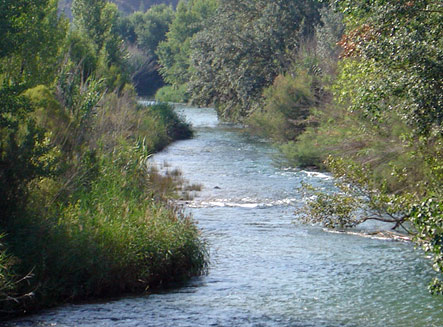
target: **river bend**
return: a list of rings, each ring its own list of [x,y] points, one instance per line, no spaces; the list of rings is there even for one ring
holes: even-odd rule
[[[269,144],[244,134],[239,126],[219,123],[213,109],[177,108],[192,123],[196,132],[195,138],[174,143],[164,151],[154,156],[153,161],[159,164],[166,162],[172,167],[178,167],[189,182],[203,184],[203,190],[185,206],[192,213],[210,247],[211,263],[208,275],[193,279],[183,287],[147,296],[129,298],[103,303],[63,306],[40,314],[9,322],[6,326],[43,327],[99,327],[118,326],[124,327],[269,326],[320,327],[422,327],[443,326],[443,299],[429,295],[426,288],[432,274],[427,260],[410,244],[327,232],[318,227],[311,227],[297,223],[293,211],[304,202],[297,189],[303,181],[325,189],[332,188],[332,179],[326,174],[281,168],[274,164],[275,152]]]

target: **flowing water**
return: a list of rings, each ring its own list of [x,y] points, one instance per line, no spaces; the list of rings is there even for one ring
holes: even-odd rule
[[[80,327],[123,326],[193,327],[198,326],[271,326],[320,327],[324,326],[387,327],[391,326],[412,327],[443,326],[443,299],[429,295],[426,286],[432,276],[428,261],[411,244],[330,232],[297,223],[294,210],[304,202],[298,189],[302,181],[327,190],[334,184],[330,177],[319,173],[279,168],[273,161],[275,152],[269,144],[246,135],[238,126],[219,123],[213,109],[179,108],[180,112],[193,124],[196,132],[195,138],[174,143],[164,151],[154,156],[153,160],[158,163],[168,162],[169,166],[181,168],[186,179],[203,185],[202,191],[185,206],[193,215],[210,247],[211,263],[208,275],[193,279],[183,287],[141,297],[127,298],[105,303],[70,305],[12,322],[9,326],[76,326]]]

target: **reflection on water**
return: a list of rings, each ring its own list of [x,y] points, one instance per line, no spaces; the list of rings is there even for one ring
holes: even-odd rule
[[[325,189],[332,187],[332,180],[327,174],[279,168],[273,165],[274,150],[266,143],[244,134],[238,126],[219,123],[212,109],[178,108],[180,112],[194,125],[196,132],[195,139],[177,142],[152,158],[157,163],[168,162],[170,166],[180,168],[189,181],[203,185],[203,189],[195,199],[187,203],[187,210],[193,214],[210,246],[211,267],[208,275],[191,280],[185,287],[143,297],[129,298],[100,304],[70,305],[10,323],[9,326],[157,326],[161,327],[192,326],[331,326],[380,327],[390,326],[443,326],[443,299],[430,296],[425,288],[432,274],[428,263],[411,244],[366,238],[353,235],[326,232],[321,229],[298,224],[292,212],[304,202],[297,189],[304,181]]]

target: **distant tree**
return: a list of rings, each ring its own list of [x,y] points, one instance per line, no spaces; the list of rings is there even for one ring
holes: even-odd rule
[[[144,96],[152,96],[158,88],[164,85],[163,78],[159,75],[156,51],[158,44],[166,38],[166,34],[169,29],[169,26],[174,16],[174,12],[171,6],[162,4],[153,6],[145,12],[138,11],[128,16],[124,17],[120,16],[117,23],[116,30],[123,39],[128,47],[129,54],[127,66],[138,94]]]
[[[290,66],[291,58],[300,45],[300,40],[308,37],[313,34],[314,27],[319,21],[318,9],[321,5],[315,1],[297,1],[281,0],[275,1],[257,0],[238,1],[228,0],[222,2],[212,20],[203,31],[197,34],[192,43],[192,75],[190,87],[193,93],[193,98],[196,102],[204,105],[215,104],[221,116],[231,119],[236,119],[249,115],[261,97],[264,88],[272,84],[276,76],[285,71]]]
[[[119,13],[116,5],[104,0],[74,0],[72,6],[73,16],[73,22],[75,29],[82,37],[86,36],[87,40],[91,41],[97,55],[97,62],[96,77],[105,79],[108,89],[121,88],[128,80],[128,75],[127,68],[125,63],[126,51],[123,40],[118,29],[118,21]]]
[[[192,0],[188,1],[179,1],[175,15],[168,32],[166,36],[166,40],[160,43],[156,52],[161,66],[160,71],[166,82],[176,87],[188,82],[190,75],[190,55],[191,51],[190,46],[191,40],[197,32],[201,31],[206,21],[211,22],[218,4],[218,0]]]
[[[343,14],[331,5],[320,9],[320,24],[315,27],[316,53],[324,61],[335,66],[336,63],[342,50],[338,43],[342,37],[345,30],[345,26],[343,20]]]
[[[121,12],[125,15],[129,15],[137,11],[145,12],[147,10],[151,7],[155,5],[164,4],[169,5],[175,8],[179,0],[109,0],[116,4]],[[67,15],[68,17],[72,18],[71,7],[73,0],[59,0],[59,7],[60,11]]]
[[[73,0],[72,7],[74,26],[88,37],[92,39],[100,50],[103,46],[105,41],[106,35],[110,31],[112,22],[105,20],[105,10],[108,3],[106,0]]]
[[[154,6],[149,9],[144,13],[138,12],[134,13],[130,18],[133,26],[137,41],[138,47],[151,56],[156,56],[155,52],[159,43],[166,39],[166,34],[173,19],[174,15],[172,7],[163,4]]]

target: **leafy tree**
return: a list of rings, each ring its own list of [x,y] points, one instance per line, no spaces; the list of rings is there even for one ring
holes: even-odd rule
[[[0,40],[0,59],[15,51],[19,48],[22,43],[26,38],[26,30],[31,27],[32,17],[38,14],[41,10],[48,2],[48,0],[39,0],[35,1],[31,0],[6,0],[0,2],[0,11],[2,14],[0,17],[0,35],[2,36]]]
[[[24,83],[31,87],[41,83],[49,83],[54,79],[55,73],[62,61],[61,45],[66,35],[67,29],[67,21],[59,17],[57,13],[57,1],[53,0],[29,2],[27,1],[3,1],[1,11],[6,13],[2,18],[0,22],[0,27],[2,30],[2,41],[0,53],[0,60],[2,80],[7,83],[17,84]]]
[[[192,43],[192,76],[190,86],[195,101],[202,105],[215,104],[223,118],[236,119],[249,115],[260,98],[264,88],[272,84],[276,76],[285,71],[290,65],[292,56],[297,50],[300,44],[300,40],[313,33],[313,27],[318,21],[318,3],[314,1],[297,1],[281,0],[272,2],[263,0],[254,1],[250,0],[241,2],[228,0],[221,3],[214,18],[203,31],[197,34]]]
[[[415,203],[411,208],[409,214],[410,219],[416,228],[417,229],[415,239],[432,258],[434,270],[443,275],[443,204],[441,191],[433,196],[429,196],[420,203]],[[430,289],[432,293],[443,295],[443,282],[440,275],[439,277],[435,278],[430,285]]]
[[[80,74],[86,79],[91,75],[97,70],[98,62],[98,56],[95,44],[89,39],[79,31],[71,31],[68,36],[66,44],[68,54],[70,59],[74,65],[81,68]]]
[[[218,0],[192,0],[188,1],[179,1],[174,18],[169,28],[165,41],[160,42],[156,52],[161,66],[160,71],[165,81],[175,87],[177,87],[188,82],[190,77],[190,55],[191,51],[190,46],[191,40],[196,33],[201,31],[206,21],[211,21],[218,4]]]
[[[88,37],[92,39],[97,46],[99,51],[104,45],[106,37],[112,26],[112,22],[105,19],[105,9],[108,5],[107,0],[93,0],[89,1],[83,0],[74,0],[72,4],[72,9],[74,20],[74,26]]]
[[[139,11],[129,16],[119,18],[116,29],[125,41],[128,47],[129,55],[127,65],[138,94],[145,96],[152,96],[158,88],[165,84],[158,72],[158,68],[157,57],[155,53],[157,47],[160,42],[165,39],[170,24],[173,18],[174,14],[172,7],[164,5],[153,6],[144,13]]]
[[[312,140],[327,153],[334,155],[325,163],[338,179],[342,194],[329,195],[319,192],[314,192],[316,199],[309,202],[306,218],[310,221],[320,222],[330,227],[354,226],[368,219],[374,219],[392,222],[396,227],[403,225],[433,258],[435,271],[443,274],[442,255],[443,226],[442,197],[443,182],[442,149],[442,106],[441,78],[443,53],[441,43],[442,28],[441,21],[442,8],[440,2],[423,0],[411,1],[335,1],[339,10],[343,12],[346,31],[340,42],[343,50],[338,68],[339,74],[332,88],[336,101],[320,113],[320,127],[315,130],[311,129],[302,140]],[[442,294],[442,282],[437,278],[430,287],[433,292]]]
[[[0,178],[2,182],[0,184],[0,210],[2,213],[2,224],[11,219],[16,210],[24,205],[24,200],[27,195],[27,184],[33,179],[40,176],[45,176],[46,172],[45,168],[46,164],[39,159],[48,151],[48,145],[45,141],[44,132],[42,129],[38,128],[34,119],[29,114],[33,109],[29,100],[19,94],[23,89],[19,87],[13,87],[3,86],[0,90],[0,100],[2,105],[0,109]]]
[[[72,8],[74,19],[74,25],[79,32],[94,42],[97,53],[99,53],[99,66],[101,69],[101,75],[113,79],[117,76],[110,76],[108,69],[112,66],[114,70],[117,70],[116,75],[124,75],[123,68],[125,54],[125,50],[123,46],[123,41],[117,31],[118,11],[116,5],[110,3],[105,0],[95,0],[91,1],[83,0],[73,0]]]
[[[247,121],[250,130],[270,138],[278,142],[283,142],[294,141],[310,122],[306,119],[310,116],[310,111],[316,104],[316,94],[314,94],[315,77],[309,75],[307,71],[299,70],[291,74],[279,75],[271,86],[265,89],[263,93],[263,106],[252,113]]]
[[[158,45],[161,41],[165,40],[167,31],[169,30],[169,26],[172,21],[174,14],[172,7],[163,4],[152,7],[144,13],[138,12],[132,15],[131,18],[134,29],[137,39],[137,43],[140,48],[149,55],[154,56]]]
[[[320,24],[315,27],[316,53],[323,63],[322,66],[326,68],[326,74],[333,75],[340,54],[342,50],[338,43],[342,37],[345,30],[345,26],[343,22],[343,14],[333,6],[328,6],[320,9]]]
[[[4,1],[0,3],[2,14],[0,21],[2,32],[0,56],[0,172],[1,183],[0,192],[0,203],[3,219],[8,220],[25,201],[27,193],[27,184],[34,178],[48,175],[49,161],[45,162],[41,160],[51,147],[42,127],[38,126],[33,112],[34,108],[31,102],[23,93],[26,89],[41,84],[53,84],[55,77],[55,73],[61,63],[61,45],[64,39],[67,27],[66,22],[57,15],[57,2],[50,0],[40,1]]]
[[[342,45],[345,49],[345,56],[359,56],[366,61],[371,61],[378,71],[383,77],[375,83],[369,79],[357,89],[356,97],[352,109],[361,111],[373,120],[383,119],[386,113],[394,111],[410,126],[416,134],[427,135],[443,134],[443,114],[442,108],[443,99],[441,78],[443,54],[441,34],[443,34],[441,20],[442,9],[440,1],[426,0],[409,1],[405,0],[395,1],[337,1],[342,11],[346,13],[348,32],[342,41]]]

